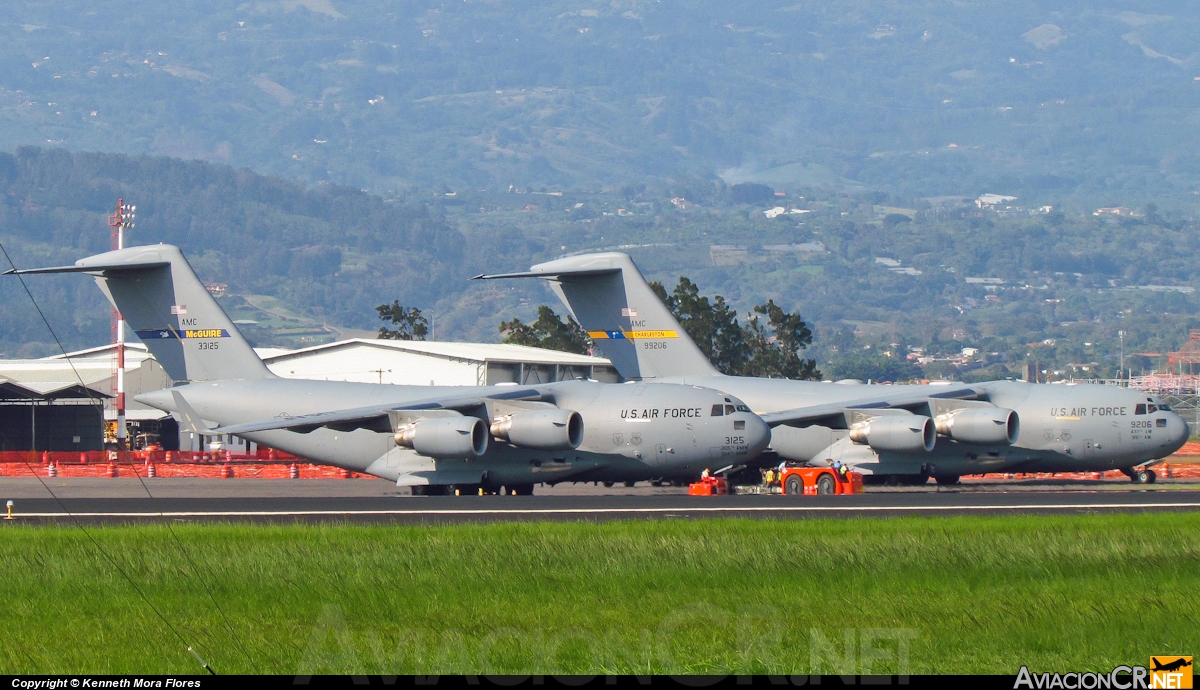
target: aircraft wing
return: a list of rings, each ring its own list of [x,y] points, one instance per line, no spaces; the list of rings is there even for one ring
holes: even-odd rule
[[[308,433],[323,427],[339,431],[351,431],[362,428],[385,433],[393,431],[397,425],[407,419],[438,416],[471,415],[486,418],[486,403],[491,402],[545,402],[553,400],[550,386],[540,387],[522,387],[485,396],[444,396],[400,403],[393,406],[380,405],[223,426],[210,430],[210,435],[231,434],[237,435],[270,430],[287,430],[299,433]]]
[[[845,429],[848,425],[845,419],[853,412],[870,412],[876,410],[901,409],[928,414],[933,400],[977,400],[986,399],[986,392],[967,386],[950,386],[933,394],[927,391],[903,391],[893,395],[886,394],[853,400],[809,406],[759,415],[770,427],[782,425],[800,427],[818,425]]]

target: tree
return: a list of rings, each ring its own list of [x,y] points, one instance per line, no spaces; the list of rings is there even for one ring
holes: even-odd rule
[[[749,376],[806,380],[820,380],[822,376],[814,360],[800,357],[800,351],[812,343],[812,333],[799,314],[788,313],[769,299],[766,304],[753,307],[754,315],[749,318],[745,330],[750,356],[742,371],[743,375]],[[766,316],[767,326],[762,325],[762,316]]]
[[[713,366],[722,373],[735,375],[741,372],[749,356],[745,335],[737,320],[736,312],[726,304],[722,296],[716,296],[711,304],[707,297],[700,295],[698,286],[682,275],[671,295],[667,295],[664,285],[656,281],[650,284],[651,288],[661,299]]]
[[[875,353],[859,351],[845,354],[834,360],[832,370],[834,379],[856,379],[861,381],[884,382],[908,381],[921,378],[923,373],[918,366],[898,357],[889,357]]]
[[[718,294],[711,303],[708,298],[699,294],[699,286],[683,276],[669,296],[663,285],[657,281],[650,283],[651,289],[664,303],[715,368],[724,374],[799,379],[821,379],[821,373],[816,368],[815,360],[801,358],[798,352],[812,343],[812,332],[799,315],[785,312],[771,300],[754,308],[756,314],[767,317],[767,324],[761,324],[759,316],[752,316],[745,328],[739,324],[735,311]]]
[[[530,324],[526,324],[515,318],[511,321],[501,323],[500,331],[505,334],[504,343],[522,345],[579,354],[589,354],[592,348],[592,342],[585,331],[568,314],[566,323],[548,306],[543,305],[538,307],[538,319]]]
[[[395,299],[391,305],[385,304],[375,307],[380,319],[393,324],[396,328],[390,329],[386,326],[379,328],[378,339],[409,340],[416,340],[423,341],[428,332],[428,322],[417,308],[405,308]]]
[[[775,191],[769,186],[757,183],[742,183],[733,185],[729,189],[729,196],[731,201],[736,204],[760,204],[775,200]]]

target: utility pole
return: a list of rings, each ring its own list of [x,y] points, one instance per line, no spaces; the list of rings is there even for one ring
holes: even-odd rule
[[[124,321],[119,311],[114,310],[116,321],[116,346],[117,368],[116,374],[117,384],[116,398],[117,414],[116,437],[118,451],[128,450],[127,435],[125,393],[125,330]],[[123,249],[125,245],[125,232],[133,228],[135,206],[126,206],[122,197],[118,202],[114,212],[109,218],[109,225],[112,229],[113,249]]]
[[[1120,370],[1119,374],[1118,379],[1124,378],[1124,347],[1123,342],[1125,333],[1124,329],[1119,331],[1120,349]]]

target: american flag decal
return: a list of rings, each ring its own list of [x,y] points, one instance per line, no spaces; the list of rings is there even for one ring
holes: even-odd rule
[[[186,305],[173,305],[171,308],[171,315],[187,315],[187,310]]]
[[[636,309],[627,307],[622,309],[620,314],[624,317],[637,317],[638,315]]]

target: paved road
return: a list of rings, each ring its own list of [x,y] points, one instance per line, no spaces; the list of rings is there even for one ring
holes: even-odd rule
[[[73,518],[88,522],[125,522],[151,520],[288,522],[301,521],[340,521],[401,523],[488,522],[495,521],[645,519],[719,517],[814,518],[919,515],[1200,511],[1200,492],[1197,485],[1159,485],[1155,488],[1119,491],[1055,490],[985,491],[891,491],[850,496],[798,497],[744,495],[706,498],[667,493],[569,495],[429,497],[400,496],[396,487],[384,482],[265,481],[257,486],[222,480],[181,480],[177,485],[158,480],[146,484],[155,497],[148,497],[137,481],[119,485],[103,478],[86,487],[70,479],[73,489],[52,486],[56,499],[41,489],[41,495],[13,498],[18,522],[68,521]],[[35,488],[12,479],[0,480],[0,498]]]

